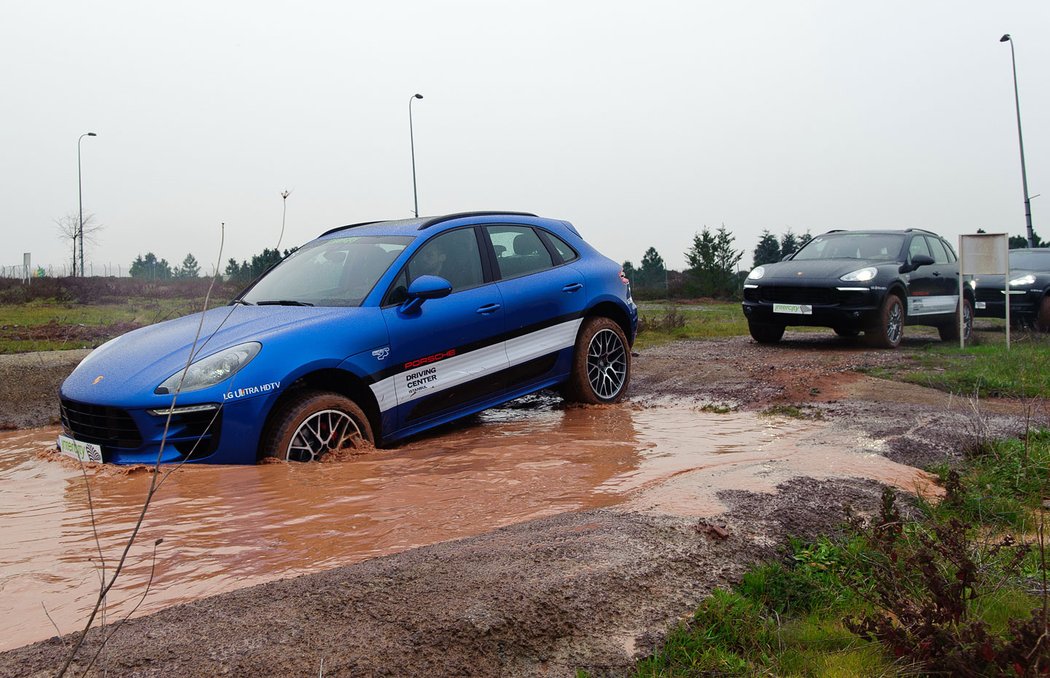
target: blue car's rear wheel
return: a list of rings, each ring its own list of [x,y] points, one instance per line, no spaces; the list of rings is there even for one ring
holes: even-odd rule
[[[567,400],[593,404],[619,402],[625,396],[630,377],[630,351],[623,331],[619,324],[606,317],[593,317],[585,319],[578,334],[574,351],[574,358],[571,376],[564,390]]]
[[[263,446],[262,456],[288,461],[306,462],[319,460],[329,453],[363,451],[372,447],[374,440],[373,434],[367,417],[358,405],[344,396],[334,393],[313,391],[300,394],[282,406],[270,425]]]

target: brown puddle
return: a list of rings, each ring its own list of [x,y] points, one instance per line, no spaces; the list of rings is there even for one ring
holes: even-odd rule
[[[674,405],[641,409],[628,406],[556,408],[550,399],[536,398],[495,410],[392,450],[379,450],[341,463],[185,467],[170,475],[156,496],[117,586],[110,592],[107,622],[113,622],[133,609],[151,576],[153,543],[160,538],[150,592],[134,614],[141,615],[176,603],[270,580],[326,569],[561,512],[625,503],[634,510],[709,516],[723,510],[714,494],[721,489],[769,490],[794,475],[870,477],[911,489],[925,481],[923,474],[874,454],[843,452],[838,444],[808,445],[809,431],[823,428],[814,422],[768,418],[745,413],[712,414]],[[0,649],[9,649],[56,634],[48,615],[64,634],[79,629],[99,591],[98,551],[93,536],[84,475],[76,462],[46,451],[54,445],[57,428],[0,433]],[[86,469],[107,574],[112,569],[139,514],[152,473],[112,466]]]

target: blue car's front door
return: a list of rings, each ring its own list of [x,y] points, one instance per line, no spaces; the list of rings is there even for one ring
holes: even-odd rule
[[[479,247],[474,228],[467,227],[440,234],[423,245],[397,277],[383,310],[390,339],[388,376],[375,387],[393,389],[398,408],[394,425],[401,430],[414,428],[443,417],[449,417],[499,390],[496,375],[506,368],[506,354],[503,342],[505,312],[500,291],[494,283],[485,281]],[[448,297],[427,300],[415,308],[401,303],[408,286],[421,275],[436,275],[450,281],[452,292]]]

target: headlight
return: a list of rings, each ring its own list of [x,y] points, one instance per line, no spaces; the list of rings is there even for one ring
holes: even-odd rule
[[[1027,274],[1016,278],[1009,281],[1009,286],[1024,286],[1031,285],[1035,283],[1035,274]]]
[[[172,375],[156,388],[155,393],[160,394],[174,393],[177,389],[184,393],[204,389],[229,379],[252,360],[262,348],[259,342],[248,342],[221,351],[192,363],[185,372],[185,379],[181,370]],[[179,389],[180,380],[182,384]]]
[[[874,279],[877,274],[877,269],[874,267],[867,267],[846,274],[840,277],[840,280],[848,282],[866,282]]]
[[[762,266],[758,266],[749,273],[747,277],[748,280],[756,280],[760,279],[764,276],[765,272],[765,268]]]

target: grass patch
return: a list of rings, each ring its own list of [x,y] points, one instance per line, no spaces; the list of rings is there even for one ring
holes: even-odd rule
[[[1050,397],[1050,337],[1032,334],[1027,341],[1014,343],[1008,350],[1004,343],[984,344],[961,349],[947,345],[931,345],[913,354],[914,360],[900,367],[884,368],[869,372],[875,376],[914,383],[948,392],[983,397]]]
[[[659,302],[644,302],[639,305],[639,332],[636,346],[642,348],[664,344],[677,339],[698,339],[721,338],[748,334],[748,327],[739,302],[708,301],[697,305],[682,305]]]
[[[823,419],[823,414],[820,410],[810,407],[785,404],[778,404],[770,406],[759,413],[763,416],[777,416],[801,419]]]

